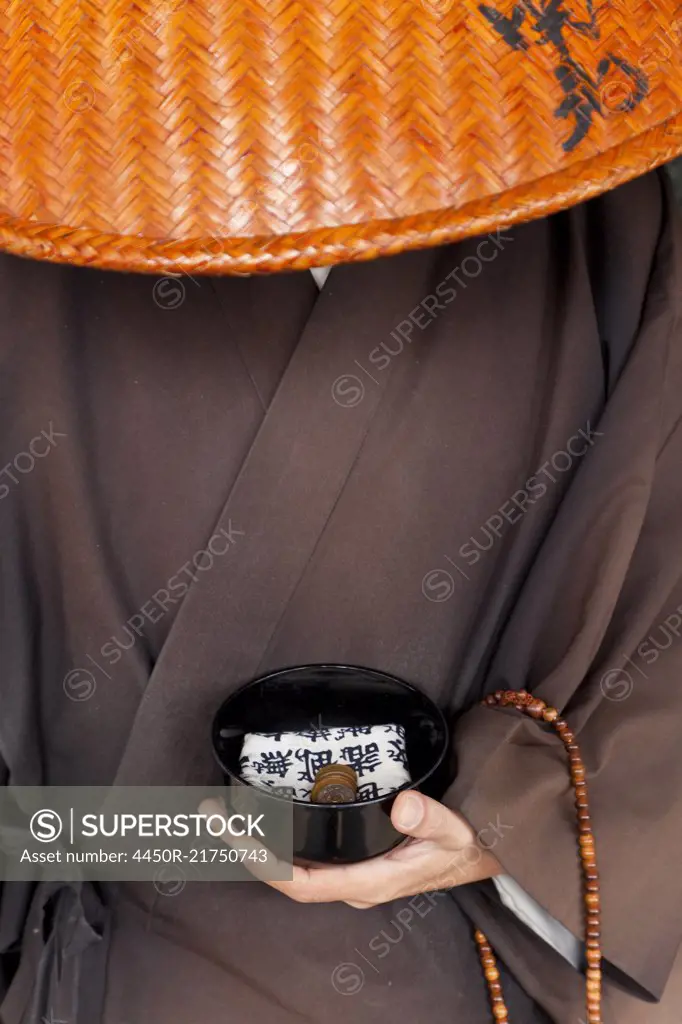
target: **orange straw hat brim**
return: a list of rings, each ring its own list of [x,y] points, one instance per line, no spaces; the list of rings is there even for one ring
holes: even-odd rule
[[[499,0],[492,4],[451,0],[375,0],[236,0],[228,5],[207,0],[98,0],[11,0],[0,15],[2,118],[0,122],[0,247],[19,255],[81,265],[159,273],[247,273],[294,269],[357,260],[443,243],[557,211],[613,187],[682,152],[682,5],[665,1],[594,3],[589,0]]]

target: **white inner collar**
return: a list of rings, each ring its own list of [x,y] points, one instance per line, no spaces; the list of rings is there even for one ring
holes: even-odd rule
[[[319,289],[321,290],[332,268],[330,267],[315,267],[309,269]]]

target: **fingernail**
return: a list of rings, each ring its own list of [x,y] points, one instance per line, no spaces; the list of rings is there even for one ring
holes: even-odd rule
[[[406,829],[414,829],[422,820],[424,812],[423,802],[417,795],[408,795],[401,801],[399,810],[397,816],[399,827]]]

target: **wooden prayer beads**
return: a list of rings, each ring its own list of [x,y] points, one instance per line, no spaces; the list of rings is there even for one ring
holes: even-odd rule
[[[586,973],[586,994],[587,1024],[602,1024],[601,1000],[601,900],[595,848],[595,840],[591,825],[585,767],[573,733],[558,711],[526,691],[499,691],[484,698],[483,704],[487,706],[511,706],[536,719],[541,719],[553,726],[564,744],[569,760],[569,767],[574,790],[577,815],[578,843],[584,884],[586,960],[588,965]],[[509,1024],[508,1010],[504,1002],[495,956],[484,934],[477,930],[475,937],[490,996],[492,1012],[496,1024]]]

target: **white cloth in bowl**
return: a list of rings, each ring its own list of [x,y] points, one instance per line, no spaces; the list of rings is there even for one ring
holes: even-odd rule
[[[326,764],[341,763],[352,767],[358,775],[358,800],[371,800],[393,792],[411,781],[408,770],[404,727],[398,724],[315,728],[293,732],[246,734],[240,759],[241,776],[253,786],[276,789],[279,793],[300,800],[309,800],[316,774]]]

